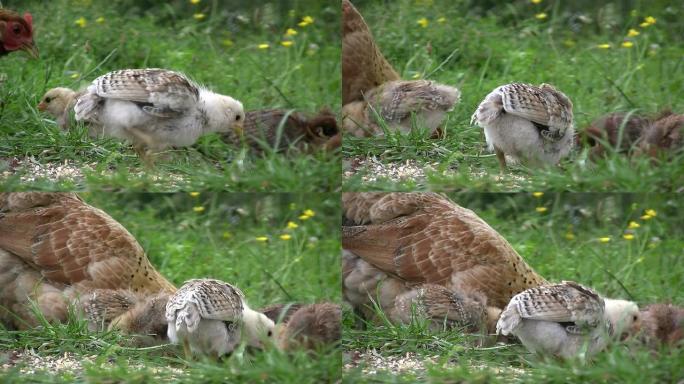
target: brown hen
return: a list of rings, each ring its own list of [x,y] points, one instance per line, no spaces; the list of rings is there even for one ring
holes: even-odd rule
[[[22,16],[12,10],[0,8],[0,57],[15,51],[21,50],[25,51],[34,58],[38,58],[39,54],[33,39],[32,15],[27,12]]]
[[[344,219],[342,229],[343,261],[343,292],[345,299],[364,315],[372,317],[371,300],[375,300],[386,313],[395,312],[399,297],[426,284],[439,285],[459,294],[460,305],[478,301],[478,295],[483,295],[486,300],[487,323],[491,325],[502,308],[507,305],[512,296],[526,289],[544,284],[546,280],[529,267],[505,239],[473,212],[457,205],[442,195],[431,193],[344,193],[342,199]]]
[[[104,212],[87,204],[74,193],[45,193],[29,192],[0,194],[0,280],[4,288],[0,294],[0,304],[18,316],[6,312],[0,313],[0,320],[14,327],[23,328],[35,325],[37,321],[29,307],[29,300],[35,301],[43,315],[50,321],[65,321],[68,304],[79,296],[97,289],[124,289],[143,294],[151,294],[164,291],[174,292],[176,288],[153,267],[139,243],[124,227]]]

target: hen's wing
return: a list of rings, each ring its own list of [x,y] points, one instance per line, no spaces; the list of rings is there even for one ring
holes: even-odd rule
[[[0,247],[18,256],[50,282],[94,288],[128,289],[151,292],[175,289],[150,263],[139,243],[125,228],[104,212],[85,203],[76,194],[64,193],[44,193],[31,192],[0,194]]]
[[[123,100],[139,103],[146,112],[161,117],[168,117],[182,113],[195,105],[199,97],[199,88],[185,76],[177,72],[155,68],[147,69],[127,69],[110,72],[94,80],[92,87],[99,97]]]

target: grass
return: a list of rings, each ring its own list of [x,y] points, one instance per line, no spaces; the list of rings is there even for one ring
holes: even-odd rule
[[[182,71],[198,82],[240,100],[247,110],[265,108],[291,108],[311,113],[327,106],[337,111],[340,103],[339,36],[331,22],[339,20],[339,9],[312,1],[302,1],[289,5],[278,2],[233,2],[236,7],[226,7],[219,1],[161,3],[132,1],[110,2],[103,0],[60,0],[48,2],[37,1],[3,2],[6,8],[32,11],[36,41],[41,53],[41,60],[31,60],[21,52],[2,58],[2,73],[8,78],[0,88],[0,172],[4,173],[0,187],[7,189],[78,190],[101,189],[137,189],[147,191],[205,190],[234,191],[332,191],[340,189],[340,157],[338,153],[292,153],[288,156],[272,151],[259,155],[249,152],[246,146],[225,143],[216,135],[203,136],[194,147],[172,150],[151,170],[144,167],[129,145],[113,139],[89,139],[82,125],[63,133],[52,119],[36,110],[36,105],[47,89],[58,86],[77,88],[85,86],[98,76],[112,70],[124,68],[159,67]],[[63,177],[12,165],[14,159],[39,163],[44,169],[66,164],[85,173],[83,178]],[[315,18],[312,24],[297,26],[307,14]],[[283,35],[289,27],[298,33],[288,38]],[[290,47],[280,45],[286,39],[294,42]],[[194,17],[198,14],[204,15],[200,21]],[[86,24],[76,24],[82,17]]]
[[[370,27],[382,51],[404,79],[425,78],[458,87],[462,93],[461,101],[447,117],[445,138],[431,140],[427,134],[396,135],[386,138],[344,138],[343,159],[373,156],[388,164],[397,165],[407,160],[415,160],[424,165],[436,163],[421,180],[400,180],[377,174],[379,181],[367,182],[368,171],[363,169],[343,181],[343,190],[434,190],[531,191],[535,190],[653,192],[679,191],[684,180],[684,153],[672,155],[670,161],[654,165],[644,158],[629,159],[611,150],[606,158],[595,163],[587,160],[587,149],[578,148],[557,167],[536,170],[514,165],[505,175],[500,175],[496,157],[487,150],[482,129],[470,124],[471,115],[487,94],[499,85],[512,82],[551,83],[568,95],[574,103],[575,126],[579,131],[597,117],[617,111],[653,114],[668,107],[677,112],[684,112],[684,52],[680,43],[682,28],[677,11],[666,2],[637,3],[632,10],[626,2],[568,2],[543,1],[539,4],[523,1],[511,3],[433,0],[429,1],[400,0],[390,4],[366,2],[357,4]],[[648,15],[656,17],[655,25],[640,26]],[[635,29],[639,35],[627,38],[630,29]],[[427,18],[428,26],[422,27],[417,21]],[[624,41],[632,42],[631,48],[621,47]],[[599,48],[608,43],[610,48]]]
[[[642,305],[655,302],[669,302],[684,306],[681,293],[684,289],[682,258],[682,222],[681,199],[674,195],[660,194],[545,194],[537,198],[527,194],[503,194],[453,193],[449,196],[461,205],[472,209],[507,239],[526,261],[539,273],[550,281],[573,280],[594,288],[607,297],[631,299]],[[415,353],[417,361],[426,361],[426,370],[413,372],[381,371],[374,375],[366,375],[362,371],[367,365],[345,371],[346,382],[515,382],[610,382],[643,383],[678,382],[684,379],[684,352],[682,348],[654,352],[633,341],[611,346],[589,363],[540,358],[531,354],[521,345],[476,347],[476,337],[456,331],[431,332],[419,321],[406,325],[383,324],[362,329],[356,328],[354,315],[350,311],[345,314],[343,347],[346,351],[371,349],[384,358],[405,356],[407,352]],[[647,209],[655,209],[656,217],[641,219]],[[631,241],[622,237],[628,232],[635,236]],[[602,237],[610,237],[609,242],[600,242]]]
[[[232,194],[202,193],[196,197],[186,194],[153,194],[93,192],[82,194],[86,201],[104,210],[121,223],[136,237],[160,272],[178,286],[189,278],[212,277],[236,284],[244,293],[251,307],[256,308],[274,303],[340,301],[339,246],[339,197],[328,194]],[[36,367],[37,373],[30,375],[22,374],[17,367],[0,371],[0,382],[147,382],[154,380],[193,382],[334,382],[340,380],[341,356],[338,349],[323,350],[314,355],[298,352],[290,355],[271,349],[263,351],[247,351],[240,349],[222,362],[206,360],[183,361],[182,348],[167,347],[143,349],[123,347],[125,337],[115,332],[102,334],[89,333],[84,322],[74,321],[67,324],[49,325],[26,331],[9,331],[0,329],[0,351],[15,350],[32,350],[43,359],[59,358],[66,353],[74,354],[84,365],[84,372],[62,372]],[[280,238],[284,233],[291,236],[287,241]],[[0,353],[0,364],[5,363],[3,353]]]

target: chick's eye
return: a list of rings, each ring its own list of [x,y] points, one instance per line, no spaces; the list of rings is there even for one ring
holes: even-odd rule
[[[269,329],[267,336],[270,337],[272,336],[273,332],[270,330]]]
[[[46,96],[45,101],[46,103],[50,103],[50,102],[52,99],[53,98],[47,97]]]
[[[235,119],[236,121],[240,121],[241,120],[241,116],[239,115],[237,115]]]

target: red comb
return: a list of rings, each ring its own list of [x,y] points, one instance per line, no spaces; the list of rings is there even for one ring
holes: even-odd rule
[[[32,15],[28,12],[26,12],[23,17],[24,17],[24,19],[31,28],[32,26]]]

